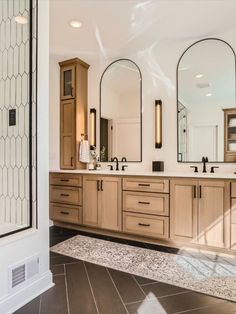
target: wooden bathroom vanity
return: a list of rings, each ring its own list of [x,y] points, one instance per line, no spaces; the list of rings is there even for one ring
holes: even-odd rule
[[[75,172],[63,171],[50,173],[50,217],[56,225],[137,240],[179,247],[188,246],[232,253],[236,248],[236,181],[232,177],[225,177],[201,175],[184,176],[165,173],[159,175],[152,172],[138,175],[127,172],[116,172],[79,170]]]

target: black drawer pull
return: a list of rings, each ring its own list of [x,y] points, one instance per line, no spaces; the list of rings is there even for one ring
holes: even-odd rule
[[[69,215],[69,212],[61,211],[59,212],[64,215]]]
[[[138,202],[139,204],[150,205],[150,202],[146,202],[140,201]]]
[[[64,193],[60,194],[61,196],[66,197],[71,196],[68,194],[62,194]]]
[[[150,184],[139,183],[138,185],[141,186],[146,187],[150,187]]]
[[[138,223],[139,226],[150,227],[150,224]]]
[[[100,180],[97,180],[97,191],[100,191]]]
[[[62,179],[59,181],[64,182],[69,182],[69,179]]]

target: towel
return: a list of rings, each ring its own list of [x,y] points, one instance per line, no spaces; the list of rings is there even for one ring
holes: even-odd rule
[[[81,140],[80,144],[79,157],[80,162],[87,163],[91,162],[90,161],[90,153],[89,144],[88,140]]]

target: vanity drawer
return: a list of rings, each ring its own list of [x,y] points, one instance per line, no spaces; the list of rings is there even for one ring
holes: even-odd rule
[[[52,220],[78,224],[82,224],[82,208],[77,206],[67,205],[57,204],[51,203],[50,206],[50,217]]]
[[[123,178],[123,190],[139,191],[148,192],[150,192],[169,193],[169,180],[165,179],[160,179],[140,178]]]
[[[236,198],[232,198],[231,201],[231,223],[232,223],[236,224]]]
[[[77,187],[82,187],[82,176],[73,174],[56,173],[52,173],[51,175],[50,173],[50,184],[53,185],[74,186]]]
[[[158,238],[168,238],[169,236],[169,218],[165,217],[155,217],[148,215],[139,214],[131,213],[123,213],[123,231],[128,233],[137,234],[141,236],[153,237]]]
[[[231,224],[231,249],[232,249],[236,250],[236,224]]]
[[[53,202],[63,203],[77,205],[82,205],[82,189],[80,188],[63,187],[55,186],[50,186],[50,201]]]
[[[136,212],[155,215],[159,215],[168,216],[169,214],[169,195],[167,194],[161,194],[134,192],[127,191],[123,192],[123,210],[125,211],[132,212]]]

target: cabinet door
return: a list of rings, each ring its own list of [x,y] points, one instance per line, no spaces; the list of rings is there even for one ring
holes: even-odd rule
[[[100,178],[96,176],[84,176],[83,179],[83,224],[85,225],[92,226],[96,226],[98,227],[100,225],[98,207],[99,209],[100,196],[101,190]]]
[[[67,101],[61,101],[60,118],[61,123],[60,128],[60,165],[62,169],[74,169],[75,167],[75,104],[74,100],[71,100]]]
[[[75,97],[75,65],[71,65],[73,66],[65,66],[61,67],[61,100],[65,100],[70,99]]]
[[[101,220],[101,227],[105,229],[116,230],[121,230],[121,179],[116,177],[105,177],[101,178],[101,201],[99,205],[99,209]]]
[[[196,242],[197,230],[197,184],[198,182],[194,180],[178,179],[172,179],[170,186],[170,237],[174,240],[186,242]]]
[[[230,196],[229,192],[230,190],[228,182],[221,181],[207,180],[199,181],[199,197],[198,220],[198,243],[200,244],[219,247],[229,247],[230,229]]]

